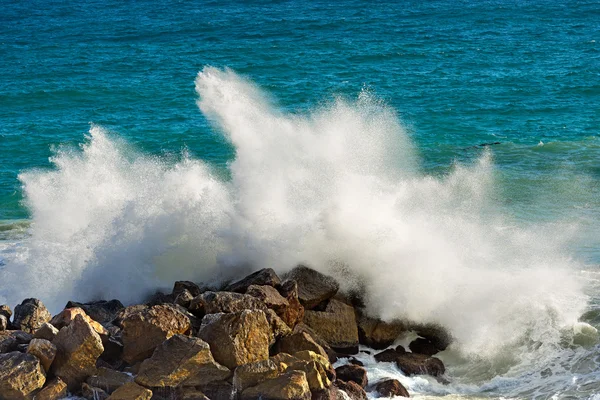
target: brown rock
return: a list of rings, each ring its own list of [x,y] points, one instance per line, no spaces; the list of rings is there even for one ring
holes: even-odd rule
[[[396,359],[396,364],[406,376],[424,374],[439,377],[445,373],[445,368],[441,360],[421,354],[411,353],[400,354]]]
[[[189,281],[176,281],[173,288],[172,293],[173,297],[175,298],[183,292],[187,290],[194,298],[199,295],[204,291],[196,283]]]
[[[89,386],[101,389],[109,394],[125,384],[134,380],[132,376],[123,372],[117,371],[103,367],[97,369],[94,375],[87,378],[86,382]]]
[[[281,312],[287,307],[289,307],[289,301],[280,294],[274,287],[267,285],[252,285],[247,288],[246,294],[256,298],[265,304],[268,308],[272,309],[277,312]]]
[[[151,356],[157,346],[167,339],[176,334],[185,334],[190,331],[191,327],[190,319],[174,307],[169,305],[157,305],[150,308],[145,308],[138,312],[132,314],[122,321],[123,359],[130,364],[143,360]]]
[[[104,400],[108,399],[109,395],[108,393],[107,393],[103,390],[99,388],[91,386],[86,383],[83,383],[82,386],[81,392],[82,396],[88,400]]]
[[[74,319],[78,315],[82,316],[97,333],[101,336],[108,336],[109,334],[107,330],[99,323],[88,316],[83,309],[78,307],[65,309],[57,315],[51,319],[50,324],[60,330],[64,327],[69,325]]]
[[[411,397],[406,389],[398,380],[394,379],[386,379],[379,381],[376,385],[376,391],[383,397],[396,397],[394,396]]]
[[[231,369],[244,364],[269,359],[269,348],[271,331],[264,312],[260,310],[245,310],[237,313],[222,313],[205,315],[198,336],[209,344],[215,360]]]
[[[280,294],[288,301],[288,306],[278,311],[278,314],[287,325],[292,329],[299,323],[303,321],[305,311],[298,298],[298,286],[296,280],[287,280],[282,285],[280,289]]]
[[[177,391],[176,396],[176,400],[211,400],[206,396],[199,390],[193,387],[182,387]]]
[[[232,400],[234,393],[232,384],[224,381],[217,381],[204,385],[200,385],[199,388],[209,399],[214,400]]]
[[[158,346],[151,357],[143,362],[135,380],[138,384],[148,387],[158,388],[185,386],[196,386],[227,379],[231,374],[230,370],[215,362],[211,353],[209,345],[201,339],[179,335],[175,335]]]
[[[102,324],[110,322],[114,319],[119,312],[125,309],[124,305],[118,300],[114,299],[109,301],[104,300],[86,303],[82,303],[69,301],[65,307],[66,309],[71,308],[75,308],[77,307],[83,309],[86,314],[92,319]]]
[[[428,340],[440,351],[444,350],[452,343],[452,338],[448,331],[442,327],[438,325],[420,325],[413,328],[418,335]]]
[[[265,313],[268,322],[271,328],[272,336],[271,345],[275,343],[275,341],[283,337],[290,335],[292,331],[282,319],[278,317],[276,313],[271,309],[267,309]]]
[[[224,289],[231,292],[245,293],[248,288],[252,285],[267,285],[275,287],[278,287],[281,283],[280,279],[272,268],[266,268],[255,272],[238,281],[231,284]]]
[[[32,339],[28,346],[27,353],[36,356],[40,361],[44,369],[44,371],[48,371],[51,365],[55,358],[57,352],[57,348],[54,344],[47,340],[43,339]]]
[[[326,389],[321,391],[313,392],[312,395],[312,400],[346,400],[348,399],[347,395],[336,386],[332,385]]]
[[[134,382],[130,382],[125,384],[119,388],[108,397],[109,400],[150,400],[152,397],[152,391],[139,385]]]
[[[174,303],[183,307],[188,308],[190,305],[194,297],[187,289],[182,289],[184,290],[179,293],[178,293],[174,299]]]
[[[430,356],[434,355],[440,351],[437,348],[432,342],[427,339],[421,338],[417,338],[409,344],[409,348],[413,353],[417,353],[426,355]]]
[[[0,314],[0,331],[4,331],[8,329],[9,327],[9,319],[4,315]]]
[[[242,365],[236,368],[233,377],[233,386],[235,391],[241,393],[246,389],[257,385],[266,380],[275,378],[283,374],[287,366],[285,364],[276,362],[272,359],[268,359]]]
[[[363,315],[358,320],[358,325],[359,339],[360,343],[375,349],[384,349],[393,344],[396,339],[405,332],[407,331],[406,325],[399,321],[391,322],[386,322]]]
[[[293,333],[305,333],[309,334],[318,345],[322,347],[327,354],[331,363],[337,362],[337,352],[331,348],[327,342],[322,338],[312,329],[303,323],[298,323],[293,330]]]
[[[331,300],[327,306],[324,312],[318,311],[305,311],[304,323],[311,328],[335,350],[341,353],[350,354],[356,354],[358,351],[358,332],[355,315],[353,307],[336,300]]]
[[[244,294],[229,292],[217,292],[207,291],[193,299],[190,304],[189,309],[195,312],[201,311],[205,314],[222,313],[233,313],[245,310],[261,310],[266,311],[267,307],[261,301],[254,297]]]
[[[399,356],[406,353],[406,352],[402,346],[399,346],[395,349],[387,349],[379,353],[375,354],[374,358],[378,362],[395,362],[398,357]]]
[[[346,393],[351,400],[367,400],[367,396],[365,390],[359,385],[355,382],[352,381],[346,382],[339,380],[335,380],[335,386]]]
[[[16,351],[20,345],[27,344],[31,341],[32,337],[29,333],[21,331],[0,331],[0,353],[6,353]]]
[[[4,400],[23,399],[28,397],[35,391],[43,387],[46,377],[39,361],[35,356],[18,352],[10,352],[12,353],[0,354],[0,398]]]
[[[305,372],[300,371],[290,371],[281,376],[261,382],[261,383],[242,392],[241,400],[286,400],[290,399],[299,400],[307,400],[311,399],[311,394]]]
[[[335,369],[337,378],[340,380],[347,382],[352,381],[364,388],[366,387],[368,383],[367,372],[365,368],[351,364],[347,364],[339,367]]]
[[[116,326],[123,329],[123,321],[129,317],[133,315],[149,309],[147,305],[142,304],[140,305],[134,305],[126,307],[116,313],[115,317],[112,322]]]
[[[29,333],[33,333],[43,324],[50,321],[51,315],[47,309],[40,300],[34,298],[30,298],[25,300],[19,305],[15,307],[15,312],[12,325],[17,329]]]
[[[99,335],[86,320],[82,315],[76,315],[72,322],[67,326],[61,329],[53,342],[57,349],[57,354],[51,368],[53,374],[63,379],[71,390],[77,389],[82,382],[96,371],[96,362],[98,358],[102,353],[104,349]]]
[[[7,305],[0,305],[0,315],[4,315],[8,321],[11,317],[12,316],[12,312],[11,308]]]
[[[300,303],[308,310],[312,309],[325,300],[332,298],[336,294],[339,289],[338,283],[332,278],[328,276],[307,267],[300,265],[292,270],[285,278],[296,280],[298,286],[298,290]]]
[[[34,400],[58,400],[67,397],[67,386],[65,382],[59,378],[54,378],[51,382],[47,383],[45,387],[39,392],[34,396]]]
[[[309,350],[328,358],[327,352],[306,332],[297,332],[279,339],[275,346],[275,351],[278,353],[284,353],[293,354],[300,351]]]
[[[37,329],[33,335],[33,338],[38,339],[45,339],[49,341],[53,341],[59,331],[58,329],[49,323],[44,323],[41,327]]]
[[[294,357],[299,360],[290,364],[289,369],[292,370],[305,371],[310,390],[314,393],[323,391],[331,385],[331,380],[335,378],[335,371],[326,357],[321,356],[311,351],[302,351],[294,354]]]

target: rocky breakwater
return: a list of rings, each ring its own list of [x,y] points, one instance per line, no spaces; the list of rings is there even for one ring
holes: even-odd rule
[[[69,302],[64,310],[53,317],[39,299],[27,299],[15,307],[14,316],[9,306],[0,306],[0,400],[21,399],[52,400],[74,395],[92,400],[115,399],[223,400],[348,399],[366,399],[368,390],[380,397],[410,396],[399,381],[389,378],[370,383],[368,373],[358,361],[349,357],[359,351],[359,344],[380,350],[374,357],[379,362],[394,362],[405,375],[426,374],[443,379],[444,364],[432,355],[449,345],[447,335],[430,327],[415,327],[399,321],[388,323],[365,315],[360,303],[343,296],[335,279],[303,266],[298,266],[281,279],[272,269],[263,269],[217,290],[186,281],[176,282],[171,294],[156,293],[148,303],[126,307],[117,300],[83,303]],[[410,344],[408,353],[402,346],[390,347],[404,333],[415,328],[420,337]],[[332,364],[339,359],[336,370]]]

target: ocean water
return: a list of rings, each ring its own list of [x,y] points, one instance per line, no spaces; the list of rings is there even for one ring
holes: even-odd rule
[[[446,325],[456,340],[441,356],[448,366],[448,386],[423,377],[406,378],[391,364],[377,364],[364,353],[372,383],[384,376],[398,377],[416,398],[593,398],[600,395],[600,349],[596,327],[600,327],[600,43],[600,6],[597,2],[501,1],[360,2],[278,1],[145,1],[21,2],[8,0],[0,13],[0,301],[14,306],[25,297],[39,297],[55,312],[69,300],[112,298],[134,303],[156,288],[169,287],[174,280],[229,279],[254,268],[271,267],[282,273],[301,261],[338,278],[344,288],[362,290],[370,312],[385,319],[403,317]]]

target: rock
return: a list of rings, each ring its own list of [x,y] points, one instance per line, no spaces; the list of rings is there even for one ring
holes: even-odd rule
[[[30,354],[25,354],[18,352],[10,352],[12,353],[0,354],[0,398],[4,400],[22,399],[27,398],[34,392],[43,387],[46,380],[45,374],[38,358]]]
[[[403,323],[398,321],[388,323],[377,319],[362,315],[358,320],[358,330],[360,343],[378,350],[384,349],[393,344],[396,339],[407,330],[407,329]]]
[[[333,297],[339,289],[339,285],[333,278],[316,271],[307,267],[300,265],[292,270],[285,278],[296,280],[298,287],[298,291],[300,303],[308,310],[312,309],[322,302]]]
[[[179,334],[185,334],[189,332],[191,328],[190,319],[172,306],[168,305],[157,305],[150,308],[145,308],[138,312],[131,314],[122,321],[123,359],[130,364],[134,364],[151,356],[157,346],[174,335]]]
[[[285,298],[288,303],[288,306],[278,311],[278,314],[287,325],[292,329],[299,323],[303,321],[305,309],[300,302],[298,296],[298,286],[296,281],[292,280],[287,280],[281,285],[280,294]]]
[[[266,268],[255,272],[238,281],[231,284],[224,289],[231,292],[245,293],[248,288],[252,285],[268,285],[274,287],[278,287],[281,283],[280,279],[272,268]]]
[[[331,348],[327,342],[322,338],[312,329],[303,323],[299,323],[293,330],[293,333],[305,333],[309,334],[318,345],[322,347],[327,354],[331,363],[337,362],[337,352]]]
[[[64,327],[69,325],[74,319],[78,315],[82,316],[95,331],[101,336],[108,336],[109,334],[106,328],[104,328],[101,324],[89,317],[83,309],[78,307],[65,309],[51,319],[50,324],[60,330]]]
[[[200,385],[199,388],[209,399],[214,400],[232,400],[234,393],[232,384],[224,381],[217,381],[204,385]]]
[[[327,358],[310,351],[302,351],[294,354],[294,356],[298,361],[291,363],[289,369],[293,370],[304,371],[312,393],[323,391],[331,385],[331,380],[335,378],[335,371],[329,362]]]
[[[196,283],[189,281],[176,281],[173,288],[172,293],[173,297],[175,298],[183,292],[187,290],[193,297],[200,295],[203,291]]]
[[[341,353],[348,354],[357,354],[359,341],[354,308],[337,300],[331,300],[324,311],[305,311],[304,323],[311,328],[335,350]]]
[[[245,310],[261,310],[266,311],[267,307],[261,301],[254,297],[244,294],[229,292],[216,292],[208,291],[196,297],[191,301],[189,309],[194,312],[198,312],[199,311],[205,314],[222,313],[233,313]]]
[[[11,308],[7,305],[0,305],[0,315],[4,315],[8,321],[11,317],[12,316],[12,312]]]
[[[103,300],[86,303],[81,303],[69,301],[65,307],[65,309],[74,308],[81,308],[92,319],[102,324],[110,322],[114,319],[119,312],[125,309],[124,305],[117,299],[107,301]]]
[[[259,384],[244,391],[241,396],[241,400],[285,400],[289,399],[300,400],[307,400],[311,399],[311,394],[305,372],[299,371],[290,371],[282,375],[275,378],[264,381]]]
[[[215,362],[211,353],[209,344],[198,338],[175,335],[157,347],[151,358],[145,360],[142,364],[135,380],[138,384],[148,387],[157,388],[184,386],[197,386],[215,381],[225,380],[231,375],[231,371],[225,367]]]
[[[338,379],[347,382],[352,381],[364,388],[366,387],[368,383],[367,372],[365,368],[351,364],[347,364],[339,367],[335,369],[336,375]]]
[[[407,390],[398,380],[394,379],[385,379],[378,382],[375,387],[376,391],[383,397],[396,397],[394,396],[410,397]]]
[[[47,383],[45,387],[39,392],[34,396],[34,400],[58,400],[67,397],[67,386],[65,382],[59,378],[54,378],[51,382]]]
[[[276,340],[292,334],[292,331],[282,319],[271,309],[267,309],[265,314],[268,322],[271,328],[272,336],[272,340],[271,344],[274,344]]]
[[[67,384],[70,390],[75,390],[86,378],[95,373],[97,360],[104,350],[100,337],[84,317],[80,315],[76,315],[72,322],[67,326],[61,329],[52,343],[57,346],[57,354],[50,371],[55,375],[63,379]]]
[[[327,353],[307,332],[298,332],[279,339],[275,346],[275,351],[278,353],[284,353],[293,354],[300,351],[309,350],[314,352],[324,357],[329,358]]]
[[[110,364],[117,364],[121,361],[123,352],[123,346],[120,334],[117,336],[111,336],[107,338],[103,338],[103,343],[104,351],[100,357],[104,361]]]
[[[326,389],[322,391],[312,392],[312,400],[346,400],[349,398],[347,394],[339,389],[336,385],[331,385]]]
[[[367,400],[367,396],[365,390],[359,385],[355,382],[352,381],[346,382],[340,380],[336,380],[334,385],[347,394],[350,400]]]
[[[83,383],[82,386],[81,392],[82,396],[88,400],[104,400],[108,399],[109,395],[108,393],[107,393],[103,390],[99,388],[91,386],[86,383]]]
[[[178,294],[177,294],[174,300],[174,303],[183,307],[188,308],[190,305],[194,297],[187,289],[185,289]]]
[[[125,384],[119,388],[108,397],[109,400],[150,400],[152,397],[152,391],[139,385],[134,382],[130,382]]]
[[[271,359],[268,359],[242,365],[236,368],[233,377],[233,387],[236,392],[241,393],[247,388],[255,386],[268,379],[272,379],[282,375],[287,367],[285,364],[277,362]]]
[[[198,336],[209,344],[215,360],[221,364],[231,369],[244,364],[257,361],[266,360],[269,356],[269,348],[271,331],[264,312],[260,310],[246,310],[236,313],[222,313],[205,315]]]
[[[347,361],[351,364],[361,366],[361,367],[364,366],[364,363],[357,359],[353,357],[352,357]]]
[[[21,331],[12,331],[0,331],[0,353],[6,353],[16,351],[20,345],[27,344],[31,341],[32,337],[29,333]]]
[[[89,386],[101,389],[109,394],[113,392],[125,384],[134,380],[132,376],[126,373],[103,367],[97,369],[94,375],[87,378],[86,382]]]
[[[149,309],[148,305],[141,304],[143,305],[137,305],[129,306],[117,312],[112,322],[114,325],[120,328],[124,328],[122,324],[124,320],[133,315]]]
[[[49,341],[45,339],[32,339],[28,346],[27,353],[36,356],[40,361],[43,368],[47,372],[55,358],[57,352],[57,348],[54,344]]]
[[[395,362],[398,357],[399,356],[406,353],[406,352],[402,346],[399,346],[395,349],[387,349],[379,353],[375,354],[374,358],[378,362]]]
[[[176,394],[176,400],[211,400],[206,396],[199,390],[195,388],[191,387],[183,387],[178,390]]]
[[[440,351],[437,348],[432,342],[427,339],[421,338],[417,338],[409,344],[409,348],[413,353],[417,353],[426,355],[430,356],[434,355]]]
[[[443,327],[436,325],[420,325],[413,328],[418,335],[428,340],[440,351],[444,350],[451,344],[452,340],[451,335]]]
[[[44,339],[52,342],[56,336],[58,334],[59,330],[51,324],[47,322],[48,323],[44,323],[41,327],[37,329],[33,335],[33,338],[38,339]]]
[[[147,299],[145,303],[148,307],[152,307],[156,305],[162,305],[173,304],[175,299],[172,294],[168,294],[158,291],[157,291]]]
[[[274,287],[267,285],[252,285],[247,288],[246,294],[256,298],[259,300],[269,308],[274,310],[276,312],[282,312],[285,308],[289,307],[289,301],[280,294]]]
[[[9,327],[9,319],[4,315],[0,314],[0,331],[4,331],[8,329]]]
[[[19,305],[15,307],[15,312],[12,325],[17,329],[30,333],[34,333],[43,324],[50,321],[51,315],[47,309],[40,300],[34,298],[30,298],[25,300]]]
[[[411,353],[400,354],[396,359],[396,363],[398,367],[407,376],[423,374],[432,375],[430,376],[439,377],[445,373],[445,368],[441,360],[421,354]]]

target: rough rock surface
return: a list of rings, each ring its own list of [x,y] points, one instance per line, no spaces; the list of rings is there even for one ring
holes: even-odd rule
[[[177,391],[175,395],[177,400],[211,400],[201,391],[193,387],[182,387]]]
[[[259,300],[269,308],[274,310],[276,312],[281,312],[287,307],[289,307],[289,301],[280,294],[274,287],[267,285],[252,285],[247,288],[246,294],[256,298]]]
[[[11,308],[7,305],[0,305],[0,315],[4,315],[9,321],[13,313],[12,312]]]
[[[70,389],[75,389],[88,377],[96,372],[96,362],[98,358],[102,353],[104,349],[100,337],[87,321],[80,315],[76,315],[72,323],[60,330],[53,343],[57,348],[57,355],[51,367],[51,372],[65,381]]]
[[[304,372],[300,371],[290,371],[282,375],[272,379],[266,380],[255,386],[245,390],[241,395],[241,400],[286,400],[290,399],[299,400],[307,400],[311,399],[311,394],[309,385]]]
[[[217,381],[204,385],[200,385],[198,388],[211,400],[232,400],[234,393],[232,384],[225,381]]]
[[[35,356],[18,352],[12,352],[10,353],[0,354],[0,398],[4,400],[22,399],[26,398],[44,385],[46,378],[45,374],[39,360]]]
[[[297,332],[281,338],[275,345],[275,351],[278,353],[284,353],[293,354],[305,350],[309,350],[328,358],[327,352],[306,332]]]
[[[69,301],[65,307],[65,309],[77,307],[83,309],[86,314],[92,319],[102,324],[112,321],[121,310],[125,309],[124,305],[118,300],[114,299],[109,301],[104,300],[86,303],[81,303]]]
[[[376,391],[380,394],[381,397],[396,397],[394,396],[410,397],[410,396],[407,390],[398,380],[394,379],[385,379],[378,382],[375,387]]]
[[[93,375],[87,378],[86,382],[89,386],[99,388],[109,394],[125,384],[133,381],[133,377],[126,373],[103,367],[99,367]]]
[[[299,323],[303,321],[305,309],[300,302],[298,296],[298,286],[296,280],[286,280],[281,286],[279,290],[281,295],[285,298],[288,303],[288,306],[278,311],[278,314],[287,325],[292,329]]]
[[[157,305],[150,308],[145,308],[140,311],[131,314],[122,321],[123,359],[130,364],[134,364],[151,356],[157,346],[167,339],[176,334],[184,334],[190,331],[191,327],[190,319],[185,315],[172,306],[166,305]]]
[[[173,297],[175,298],[186,290],[194,297],[198,296],[202,293],[202,289],[196,283],[189,281],[176,281],[173,288],[172,293]]]
[[[231,369],[250,362],[265,360],[269,357],[269,348],[271,331],[264,312],[260,310],[246,310],[236,313],[226,313],[210,314],[204,317],[198,336],[209,344],[215,360],[221,364]]]
[[[310,335],[316,343],[324,349],[328,356],[331,363],[338,361],[337,360],[337,352],[331,348],[327,342],[322,338],[312,329],[303,323],[299,323],[293,330],[293,333],[306,333]]]
[[[236,368],[233,377],[233,386],[236,392],[240,393],[250,387],[255,386],[266,380],[275,378],[281,375],[287,367],[284,363],[277,362],[271,359],[268,359],[242,365]]]
[[[138,384],[148,387],[160,387],[197,386],[215,381],[226,380],[231,374],[229,369],[215,362],[211,353],[209,344],[198,338],[175,335],[158,346],[151,357],[143,362],[135,380]]]
[[[443,351],[449,346],[452,341],[452,338],[448,331],[442,327],[437,325],[422,325],[414,327],[415,332],[420,336],[430,341],[439,351]]]
[[[37,329],[33,335],[33,338],[38,339],[45,339],[51,341],[53,341],[59,331],[58,329],[49,323],[44,323],[42,326]]]
[[[30,298],[23,301],[20,305],[16,306],[12,324],[16,329],[24,331],[28,333],[34,333],[43,324],[50,321],[51,315],[47,309],[40,300],[34,298]]]
[[[417,353],[426,355],[430,356],[434,355],[439,352],[438,348],[429,340],[424,338],[417,338],[409,344],[409,348],[413,353]]]
[[[109,396],[110,395],[100,388],[94,387],[86,383],[83,383],[82,386],[81,392],[82,396],[88,400],[106,400]]]
[[[113,400],[150,400],[152,397],[152,391],[139,385],[134,382],[129,382],[119,388],[108,397],[108,399]]]
[[[123,328],[123,321],[133,315],[149,309],[148,305],[142,304],[138,305],[134,305],[126,307],[116,313],[115,318],[111,321],[116,327]]]
[[[445,368],[441,360],[437,358],[415,353],[407,353],[399,355],[396,359],[396,363],[403,373],[408,376],[422,374],[430,375],[436,377],[443,375],[445,371]]]
[[[292,331],[286,323],[271,309],[266,309],[265,315],[270,326],[271,327],[272,337],[271,345],[275,343],[275,341],[279,339],[292,334]]]
[[[351,400],[367,400],[367,395],[365,391],[361,386],[356,383],[352,381],[346,382],[339,380],[335,380],[335,386],[346,393]]]
[[[335,371],[326,357],[321,356],[311,351],[302,351],[294,354],[294,357],[298,359],[298,361],[290,363],[289,369],[292,370],[304,371],[312,393],[325,391],[331,384],[331,380],[335,379]]]
[[[347,382],[352,381],[364,388],[367,386],[368,382],[367,372],[365,368],[351,364],[347,364],[339,367],[335,369],[336,375],[338,379]]]
[[[324,311],[305,311],[304,323],[312,329],[334,349],[340,353],[351,354],[357,354],[359,341],[354,308],[337,300],[331,300]]]
[[[31,341],[32,337],[30,334],[22,331],[0,331],[0,353],[7,353],[12,351],[16,351],[20,345],[28,344]]]
[[[8,329],[9,327],[9,319],[4,315],[0,314],[0,331],[4,331]]]
[[[393,344],[395,340],[407,330],[406,325],[399,321],[393,322],[386,322],[363,315],[358,318],[358,330],[360,343],[378,350],[384,349]]]
[[[64,327],[69,325],[74,319],[76,315],[81,315],[99,335],[104,336],[108,336],[109,334],[106,328],[105,328],[98,322],[89,317],[83,309],[78,307],[74,307],[65,309],[51,319],[50,324],[60,330]]]
[[[277,287],[280,285],[281,281],[273,269],[269,268],[265,268],[255,272],[249,275],[244,278],[229,285],[224,289],[227,291],[242,293],[245,293],[248,288],[252,285],[268,285],[273,287]]]
[[[393,349],[387,349],[379,353],[375,354],[374,358],[378,362],[395,362],[398,357],[399,356],[406,353],[406,352],[402,346],[398,346],[397,348]]]
[[[57,348],[54,344],[47,340],[43,339],[32,339],[28,346],[27,353],[35,356],[39,359],[44,371],[48,371],[51,365],[55,358],[57,352]]]
[[[54,378],[51,382],[47,383],[45,387],[39,392],[34,396],[34,400],[57,400],[65,398],[67,394],[67,385],[64,381],[59,378]]]
[[[266,311],[267,307],[258,299],[249,295],[231,292],[216,292],[208,291],[193,299],[190,304],[190,310],[194,312],[201,312],[205,314],[222,313],[233,313],[245,310],[261,310]]]
[[[301,265],[293,269],[285,278],[296,280],[298,287],[298,292],[300,303],[308,310],[312,309],[325,300],[332,298],[336,294],[339,289],[338,283],[332,278],[328,276],[307,267]]]

